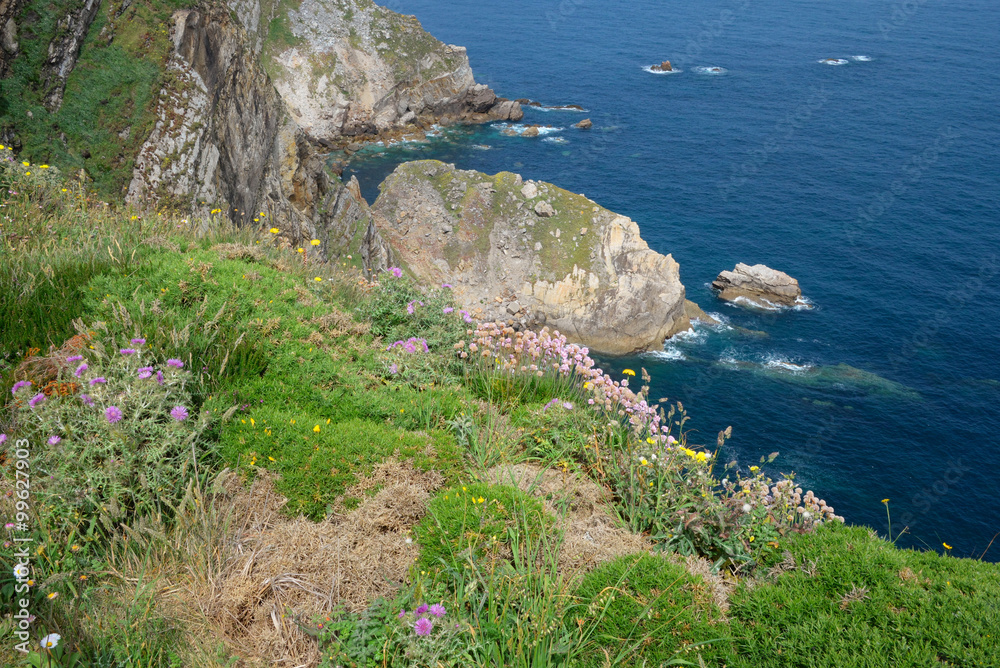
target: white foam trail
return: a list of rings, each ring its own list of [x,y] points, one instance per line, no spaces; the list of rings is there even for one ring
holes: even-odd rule
[[[873,58],[869,56],[861,55],[857,55],[849,57],[853,60],[859,62],[869,62],[873,60]]]
[[[661,351],[649,351],[642,354],[643,357],[651,357],[656,359],[659,361],[682,361],[688,358],[678,349],[672,346],[668,345]]]
[[[528,108],[543,112],[562,112],[585,113],[589,113],[589,110],[585,109],[581,109],[564,106],[543,106],[541,107],[530,107]]]
[[[725,68],[714,66],[701,66],[694,68],[694,72],[704,75],[712,75],[716,76],[725,74],[729,71]]]
[[[784,307],[773,303],[763,298],[759,298],[760,302],[741,296],[736,296],[730,303],[734,305],[743,306],[752,309],[770,311],[778,311],[783,310]]]
[[[839,66],[848,64],[849,61],[845,59],[831,58],[825,58],[817,61],[818,63],[823,64],[834,66]]]
[[[643,71],[653,74],[660,75],[668,75],[681,73],[683,70],[675,68],[669,71],[653,70],[653,65],[642,67]]]
[[[491,150],[493,147],[489,145],[481,144],[472,144],[471,148],[484,151],[487,150]]]
[[[555,143],[560,144],[567,144],[570,142],[564,138],[558,137],[544,137],[542,141]]]
[[[531,125],[520,123],[494,123],[489,126],[502,132],[507,131],[511,131],[521,136]],[[539,136],[547,135],[564,131],[566,127],[543,126],[537,128]]]
[[[764,361],[763,366],[768,369],[784,371],[795,373],[802,373],[811,370],[815,366],[810,364],[797,364],[781,356],[774,354],[769,354]]]
[[[704,344],[708,338],[708,331],[700,327],[693,327],[677,333],[672,336],[670,342],[689,344]]]

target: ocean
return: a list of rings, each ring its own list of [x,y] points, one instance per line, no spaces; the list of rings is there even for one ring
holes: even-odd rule
[[[523,122],[554,126],[539,138],[504,137],[501,124],[449,129],[427,142],[367,149],[348,164],[371,202],[381,181],[400,161],[433,158],[489,173],[507,170],[578,192],[636,221],[651,247],[678,260],[689,297],[725,322],[724,327],[698,327],[651,354],[599,360],[608,371],[645,366],[653,376],[651,397],[682,401],[691,418],[691,442],[713,445],[717,432],[732,424],[733,434],[720,459],[747,467],[774,450],[781,454],[767,469],[772,474],[794,471],[801,486],[813,489],[852,524],[865,524],[888,536],[887,506],[897,545],[942,551],[947,542],[955,555],[1000,561],[1000,539],[986,550],[1000,529],[1000,176],[1000,5],[991,1],[885,0],[708,0],[697,3],[604,0],[511,0],[501,3],[442,0],[391,0],[390,9],[417,16],[426,29],[445,42],[466,46],[476,78],[507,98],[530,98],[549,106],[579,104],[586,112],[528,109]],[[708,286],[715,276],[739,262],[768,264],[797,278],[813,309],[755,312],[719,302]],[[656,75],[647,68],[668,58],[678,72]],[[591,131],[571,127],[584,117],[594,121]]]

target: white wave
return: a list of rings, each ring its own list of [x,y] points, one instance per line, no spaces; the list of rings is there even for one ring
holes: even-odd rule
[[[471,148],[479,150],[491,150],[493,147],[489,145],[481,144],[472,144]]]
[[[675,334],[671,337],[670,342],[688,344],[704,344],[708,338],[708,330],[698,326],[694,326],[686,330],[682,331]]]
[[[818,63],[823,64],[834,66],[839,66],[848,64],[849,61],[845,59],[833,58],[825,58],[817,61]]]
[[[787,308],[773,303],[761,297],[759,300],[754,300],[741,296],[736,296],[729,304],[736,306],[741,306],[752,309],[770,311],[779,311]]]
[[[522,135],[532,125],[520,123],[494,123],[489,126],[502,132],[500,133],[508,134],[512,133],[518,135]],[[566,127],[546,126],[537,126],[539,136],[543,136],[564,131]]]
[[[794,305],[790,308],[797,311],[806,310],[810,310],[816,307],[814,304],[807,296],[802,295],[797,298]]]
[[[873,60],[873,58],[869,56],[863,55],[855,55],[850,57],[850,59],[859,62],[869,62]]]
[[[585,113],[589,113],[588,109],[578,108],[564,105],[560,106],[555,106],[529,107],[532,109],[543,112],[564,112]]]
[[[738,368],[748,368],[752,370],[757,369],[767,371],[798,374],[807,372],[813,369],[814,365],[806,362],[800,363],[780,354],[772,352],[768,353],[753,353],[749,355],[741,354],[736,349],[728,348],[721,353],[718,360],[720,364]]]
[[[560,144],[567,144],[570,142],[566,139],[561,137],[544,137],[542,141],[555,143]]]
[[[659,361],[682,361],[688,358],[677,348],[668,344],[662,351],[649,351],[641,354],[644,357],[651,357],[656,359]]]
[[[695,67],[693,71],[698,74],[707,75],[722,75],[727,73],[728,69],[716,66],[698,66],[700,67]]]
[[[815,366],[807,363],[803,364],[797,364],[782,356],[775,354],[769,354],[765,359],[763,363],[763,367],[774,370],[786,371],[793,373],[802,373],[812,369]]]
[[[642,67],[643,71],[653,74],[660,75],[665,75],[678,74],[684,71],[677,68],[675,68],[669,71],[654,70],[652,65]]]

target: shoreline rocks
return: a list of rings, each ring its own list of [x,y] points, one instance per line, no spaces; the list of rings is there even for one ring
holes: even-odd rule
[[[588,129],[592,128],[593,124],[591,120],[588,118],[580,121],[573,126],[579,129]]]
[[[651,66],[650,70],[657,72],[672,72],[673,70],[672,64],[669,60],[665,60],[660,64]]]
[[[376,227],[391,248],[394,260],[424,285],[452,284],[455,299],[478,320],[516,321],[519,327],[547,326],[600,353],[618,355],[660,348],[665,339],[690,327],[678,265],[670,255],[662,255],[650,249],[632,220],[599,206],[582,195],[571,193],[546,182],[525,181],[518,175],[506,171],[492,176],[431,160],[403,163],[382,183],[380,195],[371,208]]]
[[[745,302],[757,307],[771,310],[781,307],[788,307],[803,303],[801,299],[802,293],[797,280],[785,273],[760,264],[751,266],[740,262],[733,270],[721,272],[712,284],[712,288],[717,291],[720,299],[734,303]]]

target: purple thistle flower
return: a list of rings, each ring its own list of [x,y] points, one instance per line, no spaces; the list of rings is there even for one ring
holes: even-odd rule
[[[441,287],[444,288],[448,289],[452,289],[453,287],[452,285],[447,283],[443,283]]]
[[[189,415],[188,409],[183,406],[178,405],[173,408],[170,412],[171,417],[177,421],[183,421],[187,419]]]
[[[133,338],[130,342],[134,345],[140,346],[145,344],[147,339],[139,337],[141,338]]]
[[[0,433],[0,445],[1,445],[6,442],[8,436],[4,433]]]
[[[146,367],[142,367],[137,370],[139,379],[146,379],[150,378],[153,374],[153,367],[150,366]]]
[[[167,365],[172,367],[179,368],[177,369],[183,368],[184,364],[180,359],[172,358],[166,361]]]
[[[93,406],[94,402],[90,396],[86,394],[81,394],[80,397],[81,401],[88,407]]]
[[[158,384],[162,386],[164,383],[164,377],[161,370],[157,370],[156,375],[156,380]]]
[[[430,606],[428,611],[432,615],[439,618],[445,616],[446,610],[444,606],[439,603],[437,603]]]
[[[429,636],[433,627],[433,621],[428,618],[422,618],[417,620],[414,627],[417,636]]]
[[[420,615],[424,614],[428,611],[429,607],[427,604],[422,604],[416,608],[415,613],[415,614]]]
[[[89,367],[86,363],[81,363],[74,372],[74,377],[80,378],[83,374]]]
[[[401,278],[403,273],[401,269],[397,267],[390,267],[387,271],[393,275],[393,276],[397,278]]]
[[[62,440],[60,436],[56,435],[52,435],[47,441],[48,444],[53,446],[57,444]]]
[[[97,377],[95,378],[90,380],[89,383],[92,386],[99,384],[102,384],[107,382],[106,378],[102,377]]]
[[[135,349],[129,348],[124,348],[119,351],[121,355],[125,356],[134,354],[137,352]]]
[[[14,396],[21,388],[33,386],[30,381],[19,381],[14,384],[11,391]]]
[[[29,402],[29,406],[33,408],[37,407],[37,406],[42,403],[47,399],[43,393],[39,393],[32,398]]]
[[[568,410],[572,410],[574,407],[572,403],[570,402],[565,402],[562,404],[564,408]]]
[[[403,609],[399,611],[398,618],[400,619],[404,618],[406,614],[406,610],[404,609]]]
[[[452,313],[454,310],[454,308],[449,306],[443,308],[443,313],[446,314]]]
[[[71,363],[79,361],[84,359],[85,358],[81,355],[74,355],[67,358],[67,363]]]
[[[110,424],[114,424],[118,422],[123,418],[123,414],[121,410],[117,407],[112,405],[107,408],[105,412],[106,419]]]
[[[389,369],[390,373],[394,375],[398,374],[398,368],[397,364],[394,363],[390,365]]]

